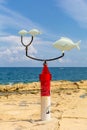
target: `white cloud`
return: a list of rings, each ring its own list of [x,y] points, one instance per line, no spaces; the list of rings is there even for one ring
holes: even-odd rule
[[[79,26],[86,27],[87,29],[87,1],[85,0],[60,0],[62,1],[57,0],[58,2],[58,6],[62,7],[66,13],[70,15],[70,17],[71,17],[75,20],[81,25]]]
[[[22,61],[20,62],[27,61],[27,59],[25,55],[25,47],[22,46],[20,42],[20,37],[12,35],[13,36],[6,36],[0,37],[0,43],[4,44],[4,46],[1,46],[0,49],[0,59],[3,63],[3,61],[14,62],[18,62]],[[29,48],[29,55],[33,55],[37,53],[37,51],[33,46],[32,44]],[[26,42],[28,40],[29,42],[29,38],[26,38]]]
[[[15,43],[20,43],[20,37],[12,35],[8,35],[10,36],[1,36],[0,38],[0,42],[4,42],[8,43],[8,42],[12,44]]]
[[[7,62],[8,60],[9,63],[14,62],[12,63],[17,62],[15,63],[20,62],[18,63],[23,62],[28,60],[30,59],[26,57],[25,54],[25,48],[26,47],[22,46],[20,38],[20,36],[10,35],[8,36],[1,36],[0,39],[0,59],[2,62],[5,61]],[[30,47],[29,45],[29,49],[28,54],[34,57],[39,57],[39,58],[43,56],[43,58],[47,58],[47,54],[49,58],[49,53],[50,54],[51,54],[50,56],[53,55],[53,51],[51,49],[51,42],[44,40],[38,37],[35,37],[34,42],[33,40],[33,45],[32,43]],[[31,38],[29,37],[24,37],[23,41],[24,41],[25,44],[29,43],[29,42]],[[48,52],[48,48],[50,48],[49,50]]]
[[[14,62],[12,63],[17,62],[15,63],[19,62],[17,63],[27,61],[27,59],[24,54],[24,48],[20,47],[15,47],[13,48],[12,47],[8,48],[0,49],[0,59],[2,62],[3,64],[4,61],[8,63]]]

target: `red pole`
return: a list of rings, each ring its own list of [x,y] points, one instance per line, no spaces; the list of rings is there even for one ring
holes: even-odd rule
[[[40,74],[39,78],[41,82],[41,119],[44,120],[49,120],[50,118],[50,104],[51,106],[50,99],[50,82],[52,77],[50,72],[49,71],[49,70],[46,63],[45,63],[43,67],[42,73]]]

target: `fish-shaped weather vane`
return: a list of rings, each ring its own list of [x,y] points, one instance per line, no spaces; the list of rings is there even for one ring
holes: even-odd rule
[[[79,51],[80,49],[80,47],[79,47],[81,40],[76,43],[75,43],[69,38],[65,37],[61,37],[60,39],[55,42],[54,42],[53,46],[58,49],[62,51],[62,52],[65,51],[72,50],[70,49],[77,48]]]
[[[53,46],[58,49],[62,51],[62,55],[58,57],[47,59],[42,59],[33,57],[28,55],[28,49],[32,42],[33,42],[33,38],[37,35],[41,34],[41,32],[39,30],[35,29],[33,29],[29,31],[27,31],[23,29],[23,31],[22,29],[19,33],[21,36],[21,42],[23,46],[24,46],[26,51],[26,55],[27,57],[32,59],[35,60],[47,62],[45,61],[51,61],[59,59],[63,57],[64,55],[64,51],[66,51],[70,50],[74,48],[76,48],[80,50],[80,49],[79,45],[81,41],[79,41],[76,43],[74,43],[71,39],[66,37],[62,37],[58,40],[53,43]],[[31,36],[31,41],[26,45],[25,45],[23,40],[23,36],[27,35],[25,34],[30,34]]]

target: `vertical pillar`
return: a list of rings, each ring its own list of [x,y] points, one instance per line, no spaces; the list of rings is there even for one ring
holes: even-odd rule
[[[43,68],[42,72],[39,76],[39,77],[41,84],[41,120],[45,121],[43,120],[49,120],[51,118],[50,115],[50,108],[51,104],[50,97],[50,87],[51,75],[49,71],[46,63],[45,62]]]

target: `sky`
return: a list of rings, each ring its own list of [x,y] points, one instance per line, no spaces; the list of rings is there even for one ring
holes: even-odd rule
[[[28,54],[31,56],[39,58],[44,58],[44,59],[48,58],[52,58],[60,56],[62,53],[61,51],[53,47],[53,43],[58,40],[62,37],[66,37],[71,39],[74,43],[76,43],[80,40],[81,40],[80,47],[80,51],[75,48],[70,51],[65,51],[65,56],[59,60],[55,61],[48,62],[49,67],[87,67],[87,1],[85,0],[33,0],[0,0],[0,67],[39,67],[43,66],[43,62],[41,62],[35,61],[30,59],[25,56],[25,47],[23,47],[20,40],[20,34],[19,36],[18,32],[23,29],[29,31],[32,29],[37,29],[41,31],[41,34],[35,37],[34,36],[34,40],[32,44],[29,48]],[[24,38],[24,43],[28,44],[31,39],[31,36],[27,34]]]

